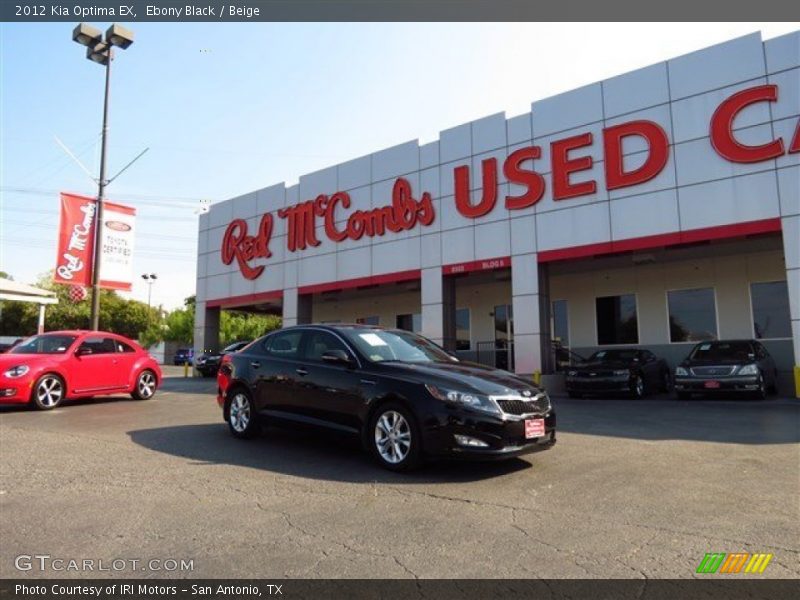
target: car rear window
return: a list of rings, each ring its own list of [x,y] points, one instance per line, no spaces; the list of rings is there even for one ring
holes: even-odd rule
[[[717,342],[715,343],[702,343],[697,345],[690,355],[690,359],[695,360],[752,360],[754,357],[754,351],[752,345],[747,342]]]

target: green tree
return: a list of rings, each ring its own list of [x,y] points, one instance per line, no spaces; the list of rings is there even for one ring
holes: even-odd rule
[[[145,342],[152,329],[158,329],[161,319],[160,311],[136,300],[123,298],[113,290],[101,290],[99,324],[101,330],[112,332]],[[90,325],[90,297],[80,302],[75,302],[69,298],[69,286],[57,284],[52,281],[52,271],[41,276],[36,283],[37,287],[55,292],[59,303],[47,306],[45,325],[47,331],[70,329],[87,329]],[[34,303],[4,302],[0,316],[0,335],[33,335],[36,331],[38,320],[38,305]]]

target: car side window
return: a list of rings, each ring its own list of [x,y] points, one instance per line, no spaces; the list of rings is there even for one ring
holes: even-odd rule
[[[763,345],[759,343],[758,342],[755,346],[756,354],[757,358],[762,359],[767,357],[768,353]]]
[[[309,330],[306,337],[304,345],[303,358],[310,361],[322,362],[322,355],[326,352],[333,350],[341,350],[351,357],[351,353],[343,342],[332,334],[326,331],[316,330]]]
[[[267,355],[277,358],[290,359],[299,359],[300,340],[303,334],[303,330],[291,330],[289,331],[281,332],[271,335],[264,343],[264,349]]]
[[[115,341],[112,338],[88,337],[80,344],[80,349],[84,351],[89,350],[91,355],[104,354],[112,354],[117,352]]]
[[[116,348],[117,352],[124,353],[132,353],[136,351],[129,345],[125,343],[120,341],[116,341]]]

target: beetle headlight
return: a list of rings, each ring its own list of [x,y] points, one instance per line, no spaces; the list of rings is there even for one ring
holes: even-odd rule
[[[501,414],[499,407],[488,397],[473,393],[443,388],[426,383],[425,387],[430,394],[436,399],[450,403],[469,407],[478,410],[495,414]]]
[[[738,375],[756,375],[759,373],[758,364],[748,364],[741,367],[738,372]]]
[[[4,376],[10,378],[17,378],[23,376],[29,372],[29,367],[25,365],[20,365],[11,368],[4,372]]]

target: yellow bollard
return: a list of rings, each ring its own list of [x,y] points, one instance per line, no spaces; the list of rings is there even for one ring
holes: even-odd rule
[[[536,371],[535,370],[532,376],[533,381],[536,386],[540,386],[541,384],[541,371]]]
[[[795,394],[796,398],[800,399],[800,365],[796,365],[794,368],[794,372]]]
[[[185,363],[184,361],[184,377],[187,378],[188,378],[189,366],[189,364],[187,360]]]

